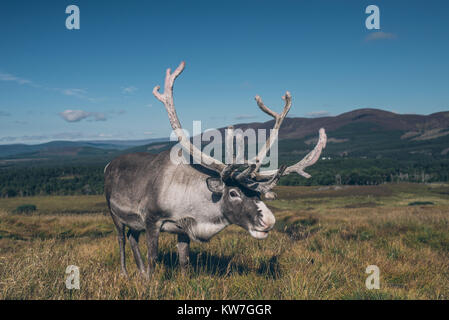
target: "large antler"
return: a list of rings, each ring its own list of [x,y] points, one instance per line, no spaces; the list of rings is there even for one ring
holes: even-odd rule
[[[273,144],[278,138],[279,129],[284,119],[289,111],[291,107],[292,100],[290,92],[287,91],[285,95],[281,98],[285,101],[285,105],[281,114],[276,113],[267,107],[263,102],[260,96],[256,95],[255,99],[260,109],[264,112],[271,116],[275,119],[275,123],[273,128],[269,136],[257,155],[255,160],[256,164],[256,173],[259,169],[267,153],[271,148]]]
[[[326,146],[327,138],[324,127],[319,130],[319,138],[317,144],[314,149],[310,152],[301,160],[295,164],[286,168],[282,175],[286,175],[290,173],[295,172],[302,176],[309,178],[312,176],[304,171],[304,169],[316,163],[320,156],[322,151]],[[278,173],[278,170],[272,170],[270,171],[262,171],[258,172],[258,177],[270,177]]]
[[[259,170],[266,155],[278,137],[279,129],[291,106],[292,97],[288,91],[282,98],[285,102],[284,110],[279,114],[266,107],[259,96],[255,97],[257,104],[262,111],[272,116],[275,120],[274,126],[270,135],[263,146],[259,151],[255,159],[248,161],[252,165],[244,164],[235,164],[233,158],[231,164],[226,165],[220,161],[215,159],[204,153],[193,145],[184,133],[179,120],[174,106],[173,93],[174,82],[184,69],[186,63],[182,61],[172,74],[171,69],[167,69],[163,94],[159,93],[160,86],[156,86],[153,90],[155,97],[163,103],[167,111],[170,123],[183,149],[193,157],[195,161],[203,166],[220,174],[223,181],[232,180],[247,188],[264,194],[269,192],[277,183],[282,175],[286,175],[292,172],[295,172],[309,179],[310,175],[303,170],[312,165],[318,160],[323,149],[325,148],[327,137],[323,128],[319,130],[319,139],[315,148],[300,161],[290,167],[282,166],[277,170],[265,171]],[[226,150],[227,153],[232,152],[233,128],[232,126],[228,128],[230,134],[227,137],[226,144],[230,146],[230,150]]]
[[[252,175],[253,178],[266,179],[278,174],[280,170],[263,171],[259,171],[261,165],[268,152],[278,137],[280,127],[283,121],[290,109],[292,101],[291,94],[287,91],[285,95],[281,98],[286,102],[284,108],[281,114],[276,113],[267,107],[262,101],[261,97],[256,95],[255,99],[260,109],[275,119],[275,123],[270,135],[265,143],[260,150],[256,158],[256,169]],[[300,161],[292,166],[286,168],[281,175],[287,175],[292,172],[295,172],[307,178],[311,177],[308,173],[304,172],[304,169],[314,164],[319,158],[322,151],[326,145],[327,137],[323,128],[319,129],[319,139],[315,148]]]
[[[166,71],[164,90],[163,94],[159,93],[160,85],[156,86],[153,90],[154,96],[163,103],[167,111],[170,123],[183,149],[191,155],[197,163],[220,174],[225,169],[226,165],[202,152],[191,143],[189,139],[185,135],[179,120],[174,106],[173,91],[174,82],[179,75],[181,74],[185,67],[185,63],[183,60],[172,74],[170,67]]]

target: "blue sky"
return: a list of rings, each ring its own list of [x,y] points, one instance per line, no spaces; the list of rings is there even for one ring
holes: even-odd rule
[[[191,130],[193,120],[202,120],[203,129],[221,127],[233,123],[271,120],[256,107],[254,96],[259,93],[267,105],[276,110],[282,109],[281,97],[287,89],[292,93],[294,103],[289,116],[337,115],[357,108],[379,108],[401,113],[427,114],[449,110],[449,4],[443,1],[186,1],[4,1],[0,4],[0,144],[15,143],[35,143],[53,140],[118,139],[142,139],[168,136],[171,130],[163,105],[152,96],[152,87],[163,82],[166,67],[175,68],[182,59],[187,63],[186,69],[177,81],[175,89],[175,102],[180,120],[186,129]],[[380,7],[380,31],[367,30],[365,26],[365,9],[370,3]],[[65,8],[71,4],[80,6],[81,30],[67,30]]]

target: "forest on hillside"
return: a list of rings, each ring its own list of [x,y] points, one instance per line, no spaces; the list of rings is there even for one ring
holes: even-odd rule
[[[408,182],[424,183],[433,182],[449,182],[449,160],[442,159],[438,160],[402,161],[387,159],[339,158],[320,160],[306,171],[311,174],[312,178],[306,179],[296,174],[291,174],[282,178],[279,185],[375,185],[385,183]],[[26,167],[13,167],[0,169],[0,197],[19,197],[42,195],[97,195],[103,193],[103,173],[104,165],[93,164],[89,165],[48,166]],[[280,162],[290,164],[291,161]]]

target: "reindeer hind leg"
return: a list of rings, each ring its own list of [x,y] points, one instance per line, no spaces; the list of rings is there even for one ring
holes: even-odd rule
[[[140,232],[135,230],[129,229],[127,234],[128,238],[134,257],[137,267],[139,270],[141,274],[145,274],[145,268],[141,255],[139,248],[138,242],[139,240]]]
[[[117,230],[117,236],[119,247],[120,259],[121,271],[121,275],[127,277],[128,277],[126,266],[125,243],[126,245],[125,230],[125,225],[118,220],[111,211],[111,216]]]

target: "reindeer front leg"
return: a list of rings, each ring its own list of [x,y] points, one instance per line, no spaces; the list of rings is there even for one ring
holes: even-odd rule
[[[189,250],[190,240],[188,236],[184,234],[179,234],[178,237],[178,242],[177,246],[179,258],[179,262],[180,266],[183,271],[186,270],[189,264]]]
[[[147,223],[146,232],[146,237],[148,252],[148,261],[147,276],[149,277],[150,273],[154,270],[158,254],[158,239],[160,231],[160,225],[159,225],[155,223]]]

